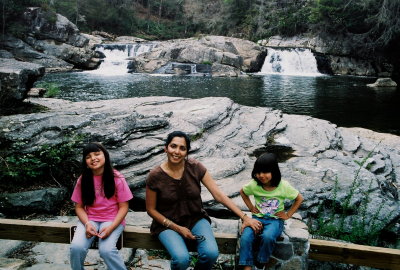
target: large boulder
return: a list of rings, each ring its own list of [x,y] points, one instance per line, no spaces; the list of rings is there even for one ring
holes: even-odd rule
[[[24,13],[23,17],[30,32],[32,36],[39,40],[48,40],[48,39],[56,41],[60,43],[66,43],[75,47],[83,47],[87,45],[89,41],[87,38],[79,33],[79,28],[71,22],[65,17],[59,14],[52,13],[51,11],[47,11],[37,7],[28,8]]]
[[[5,36],[0,42],[0,46],[6,50],[10,54],[12,58],[18,59],[20,61],[28,62],[38,64],[44,67],[46,71],[66,71],[71,70],[74,66],[73,64],[69,63],[62,59],[58,58],[54,55],[48,54],[42,51],[38,51],[28,44],[20,39],[10,36]]]
[[[44,67],[40,65],[32,63],[18,61],[14,59],[10,58],[0,58],[0,111],[13,106],[22,102],[22,100],[27,97],[27,93],[37,79],[44,75],[45,71]]]
[[[400,138],[397,136],[372,132],[368,133],[346,128],[339,128],[327,121],[305,116],[284,114],[280,111],[259,107],[249,107],[236,104],[227,98],[212,98],[192,99],[172,97],[146,97],[88,102],[71,102],[53,99],[36,99],[30,101],[49,107],[49,111],[37,114],[7,116],[0,118],[0,149],[11,151],[12,145],[17,144],[23,148],[18,151],[38,151],[41,145],[56,145],[67,138],[66,134],[82,135],[86,141],[100,141],[106,145],[116,166],[126,177],[135,197],[135,203],[144,205],[146,176],[150,169],[160,164],[165,158],[163,147],[166,134],[173,130],[185,130],[193,139],[193,149],[189,155],[203,162],[222,190],[236,202],[242,209],[247,209],[238,192],[243,184],[248,183],[255,159],[260,153],[268,151],[277,153],[280,159],[280,166],[283,177],[291,182],[306,198],[299,212],[308,222],[340,214],[331,212],[333,204],[338,204],[338,209],[345,204],[351,190],[350,208],[344,217],[347,230],[351,231],[351,224],[358,220],[364,220],[367,225],[372,220],[381,227],[398,235],[400,211],[399,196],[400,154],[398,150]],[[225,207],[215,201],[207,189],[202,189],[203,205],[212,212],[226,211]],[[357,211],[368,198],[363,211]],[[319,218],[316,213],[328,215]]]
[[[89,69],[95,69],[100,65],[101,61],[89,43],[89,38],[79,33],[78,28],[64,16],[46,11],[40,8],[28,8],[23,15],[24,21],[28,32],[24,36],[23,40],[7,36],[0,41],[0,48],[4,49],[10,52],[16,59],[40,64],[44,66],[47,71],[60,71],[71,70],[72,68]]]
[[[267,51],[253,42],[236,38],[225,37],[221,36],[205,36],[198,39],[194,38],[174,40],[156,43],[149,52],[141,54],[133,58],[129,66],[131,72],[158,73],[167,69],[166,67],[174,62],[197,64],[208,64],[212,65],[210,73],[214,76],[237,76],[244,72],[253,72],[260,71]]]
[[[60,206],[64,204],[64,203],[67,198],[67,188],[45,188],[47,189],[42,189],[23,192],[13,193],[2,193],[0,196],[0,212],[7,214],[11,216],[19,214],[28,213],[48,213],[57,214]]]
[[[393,88],[397,87],[397,83],[395,82],[390,78],[378,78],[375,82],[371,84],[367,84],[368,87],[388,87]]]

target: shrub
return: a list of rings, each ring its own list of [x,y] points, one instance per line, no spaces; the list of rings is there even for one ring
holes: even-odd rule
[[[349,189],[344,199],[342,204],[338,203],[337,192],[341,189],[338,178],[336,178],[334,187],[332,192],[331,203],[327,205],[320,204],[317,215],[316,224],[309,224],[310,232],[317,237],[326,237],[338,239],[354,243],[368,245],[377,245],[382,230],[393,215],[393,211],[389,212],[382,221],[378,219],[383,209],[384,203],[372,213],[367,211],[369,205],[371,201],[371,195],[372,179],[359,204],[355,206],[351,203],[356,190],[360,186],[359,177],[361,170],[366,162],[371,156],[373,152],[372,150],[361,162],[355,161],[359,166]],[[351,217],[349,214],[359,213]],[[367,222],[367,216],[371,222]]]
[[[13,146],[12,152],[0,157],[0,186],[0,190],[4,191],[13,192],[37,186],[65,186],[71,189],[76,178],[80,165],[76,158],[84,136],[74,135],[73,136],[64,138],[62,143],[55,145],[45,145],[41,146],[34,152],[27,153],[22,150],[23,143],[15,144]]]
[[[60,90],[59,86],[55,83],[41,82],[37,84],[37,88],[38,87],[46,89],[46,92],[44,96],[49,98],[57,96],[60,92]]]

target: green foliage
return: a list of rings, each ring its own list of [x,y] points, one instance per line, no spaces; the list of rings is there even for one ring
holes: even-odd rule
[[[10,23],[7,28],[8,30],[7,32],[16,37],[18,37],[20,38],[24,36],[27,30],[25,26],[22,24],[18,22],[10,22]]]
[[[199,139],[204,135],[205,129],[203,128],[204,129],[200,129],[199,131],[192,135],[190,135],[190,139],[191,141],[195,141]]]
[[[55,83],[43,82],[41,82],[37,84],[37,88],[38,87],[46,89],[45,97],[47,97],[49,98],[57,96],[60,92],[60,90],[59,86]]]
[[[77,171],[80,166],[75,160],[81,144],[83,140],[83,136],[77,135],[73,135],[69,137],[65,137],[62,143],[55,145],[46,145],[40,146],[34,152],[28,153],[22,151],[24,142],[16,143],[12,146],[12,151],[6,155],[0,156],[0,186],[2,190],[13,191],[19,188],[27,188],[31,186],[55,184],[59,186],[63,186],[72,187],[73,182],[76,178]]]
[[[18,37],[26,37],[26,30],[21,19],[24,8],[37,6],[42,7],[50,23],[55,22],[55,12],[62,14],[78,26],[81,31],[88,32],[96,30],[108,32],[117,35],[130,35],[152,40],[160,40],[191,37],[199,33],[232,36],[256,41],[273,35],[290,36],[311,32],[319,34],[329,33],[335,35],[342,35],[352,39],[352,53],[362,56],[367,56],[375,50],[382,50],[386,46],[396,47],[400,33],[400,17],[397,13],[400,9],[400,1],[350,0],[335,0],[259,1],[237,0],[198,1],[170,0],[154,1],[120,0],[116,1],[104,0],[88,0],[82,1],[60,0],[0,0],[3,8],[1,13],[2,33],[10,33]]]
[[[201,64],[208,65],[212,65],[212,62],[207,60],[206,61],[202,61]]]
[[[320,204],[319,206],[316,223],[309,226],[311,233],[318,237],[328,237],[342,240],[354,243],[369,245],[377,245],[383,226],[394,215],[393,211],[387,214],[383,220],[378,219],[383,209],[383,204],[372,213],[368,212],[368,207],[371,201],[371,196],[372,178],[367,189],[364,193],[361,202],[357,205],[352,204],[352,200],[357,189],[360,185],[359,178],[360,172],[366,162],[371,157],[373,150],[361,161],[355,161],[359,166],[349,189],[346,187],[347,193],[342,204],[339,204],[337,196],[340,189],[339,180],[336,178],[334,187],[332,192],[331,205],[326,205]],[[348,216],[355,213],[359,214],[350,217]],[[369,217],[370,223],[367,223],[367,217]]]

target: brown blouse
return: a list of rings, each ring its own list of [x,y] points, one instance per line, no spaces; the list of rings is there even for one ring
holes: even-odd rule
[[[206,168],[198,161],[194,159],[188,159],[185,163],[184,171],[181,179],[177,180],[171,177],[158,166],[151,170],[146,181],[146,186],[157,193],[156,209],[163,215],[177,224],[191,229],[199,219],[205,218],[211,223],[210,219],[203,207],[201,196],[201,187],[200,183],[206,172]],[[153,219],[150,229],[152,234],[158,234],[167,228]]]

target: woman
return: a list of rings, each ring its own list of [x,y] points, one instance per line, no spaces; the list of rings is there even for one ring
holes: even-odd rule
[[[168,135],[164,148],[168,159],[160,165],[151,170],[146,181],[146,210],[153,219],[150,230],[152,234],[158,235],[159,239],[171,256],[171,269],[185,269],[189,266],[190,260],[187,244],[195,244],[197,248],[198,258],[195,269],[211,269],[218,257],[218,247],[210,225],[211,221],[202,205],[201,192],[201,183],[209,190],[215,200],[223,204],[243,220],[243,227],[249,226],[256,231],[262,230],[261,222],[250,218],[237,207],[218,187],[204,166],[196,160],[187,158],[190,147],[190,140],[186,133],[175,131]]]
[[[83,148],[82,167],[82,174],[79,178],[76,185],[71,198],[75,203],[75,210],[80,222],[79,222],[70,247],[70,254],[71,268],[75,270],[84,270],[84,261],[89,248],[95,237],[99,237],[99,251],[100,255],[104,260],[108,268],[113,270],[126,269],[124,262],[116,247],[116,243],[125,226],[125,217],[129,208],[129,201],[133,196],[122,174],[113,169],[108,152],[100,143],[90,143]]]

